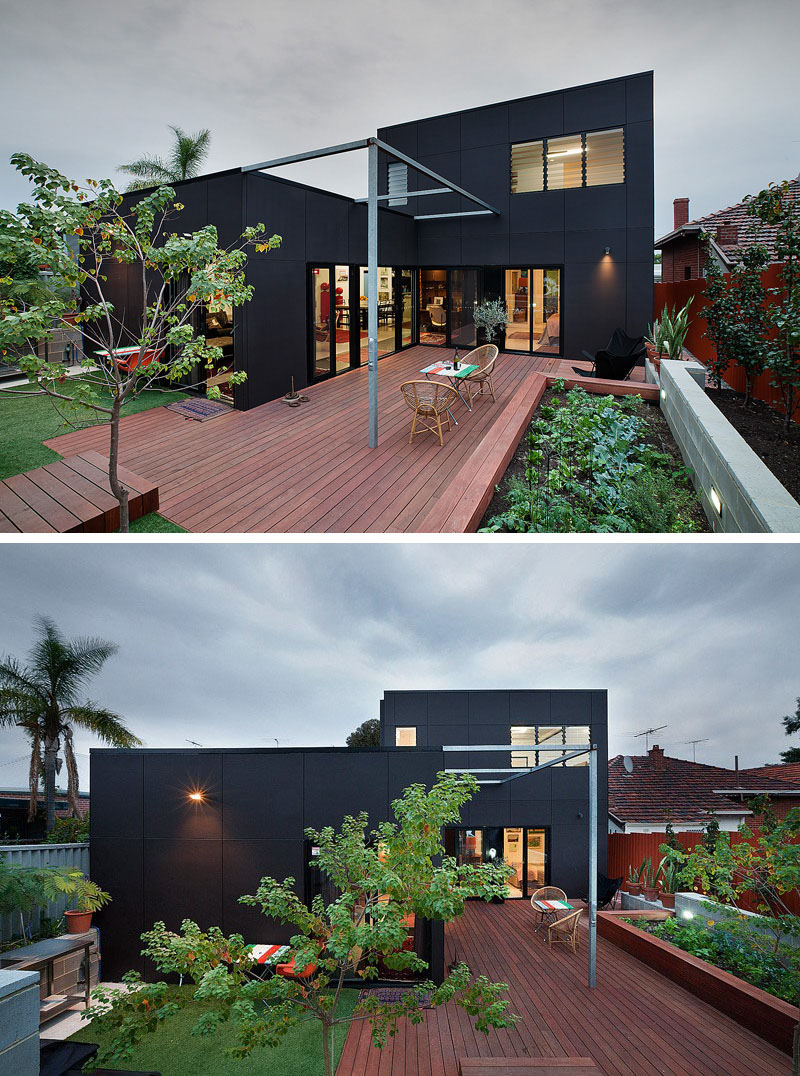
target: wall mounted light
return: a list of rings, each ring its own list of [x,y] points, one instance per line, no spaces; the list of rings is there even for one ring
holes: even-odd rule
[[[611,254],[611,250],[610,246],[606,246],[604,249],[604,254],[605,256],[609,256]]]
[[[693,919],[695,914],[687,909],[682,911],[682,917],[685,919]]]
[[[721,498],[716,490],[712,486],[709,493],[709,498],[714,509],[719,516],[721,516],[722,506]]]
[[[665,389],[662,388],[660,394],[662,402],[666,399],[666,393]]]
[[[205,793],[200,790],[195,790],[188,793],[188,800],[199,803],[205,801]]]

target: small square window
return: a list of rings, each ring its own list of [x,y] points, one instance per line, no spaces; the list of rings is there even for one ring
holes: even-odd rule
[[[413,727],[397,727],[395,731],[395,744],[399,747],[416,747],[416,738],[417,728]]]

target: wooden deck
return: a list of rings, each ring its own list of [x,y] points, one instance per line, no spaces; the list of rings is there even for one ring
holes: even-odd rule
[[[310,401],[295,409],[275,400],[246,412],[235,411],[202,423],[193,422],[161,407],[122,419],[120,462],[159,486],[161,514],[193,532],[426,532],[474,530],[547,384],[541,371],[550,359],[504,353],[498,360],[495,377],[496,404],[487,396],[477,399],[471,414],[460,401],[453,411],[458,423],[441,446],[428,432],[408,443],[412,414],[403,401],[398,387],[404,381],[421,377],[420,369],[448,353],[438,348],[416,347],[379,361],[379,446],[372,450],[368,447],[367,369],[358,369],[304,390]],[[47,440],[47,446],[63,454],[106,449],[108,428],[96,427]]]
[[[521,1018],[514,1029],[481,1034],[473,1031],[469,1017],[453,1004],[425,1012],[425,1021],[416,1027],[406,1022],[382,1052],[371,1046],[367,1021],[351,1025],[336,1076],[457,1076],[461,1057],[591,1058],[602,1073],[647,1076],[655,1073],[679,1076],[761,1076],[790,1073],[791,1061],[787,1056],[603,938],[598,938],[597,989],[591,992],[586,985],[586,927],[577,955],[562,945],[549,950],[545,940],[533,932],[528,901],[508,901],[501,907],[471,901],[463,917],[446,929],[446,963],[464,959],[475,973],[508,983],[512,1010]]]
[[[120,524],[120,509],[116,497],[112,494],[108,478],[108,457],[93,451],[84,452],[22,474],[10,477],[0,483],[0,533],[36,533],[109,532],[118,531]],[[131,522],[159,508],[158,486],[124,468],[119,468],[119,476],[129,490],[129,514]]]

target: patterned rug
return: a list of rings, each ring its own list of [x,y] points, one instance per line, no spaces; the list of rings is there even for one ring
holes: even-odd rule
[[[226,404],[205,399],[191,398],[167,405],[167,409],[181,415],[182,417],[202,422],[232,411],[232,407]]]
[[[362,989],[359,993],[359,998],[362,999],[368,996],[376,997],[379,1001],[391,1004],[402,1000],[404,996],[407,992],[409,988],[375,988],[373,989]],[[421,1006],[424,1008],[430,1007],[430,993],[422,994],[421,1001]]]

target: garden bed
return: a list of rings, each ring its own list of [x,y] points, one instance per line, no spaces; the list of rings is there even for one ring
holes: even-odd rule
[[[651,533],[711,530],[667,422],[659,408],[634,395],[620,398],[590,396],[578,388],[568,392],[556,387],[546,390],[526,434],[522,439],[482,519],[480,529],[513,531],[566,532],[572,531],[641,532]]]
[[[796,500],[800,500],[800,428],[797,423],[792,423],[790,435],[784,432],[782,415],[761,400],[751,400],[748,406],[744,408],[744,395],[735,391],[707,389],[706,394],[778,480]]]
[[[598,933],[703,1000],[786,1053],[791,1054],[794,1029],[798,1018],[797,1007],[750,983],[650,933],[664,924],[640,922],[636,925],[626,922],[618,915],[599,912],[598,917]]]

